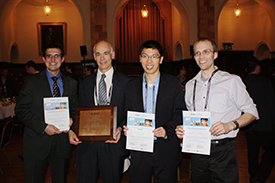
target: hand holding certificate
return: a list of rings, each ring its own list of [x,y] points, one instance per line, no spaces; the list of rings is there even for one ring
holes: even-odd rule
[[[190,153],[199,154],[209,155],[210,153],[211,138],[211,134],[209,130],[211,126],[210,116],[210,112],[203,112],[187,111],[183,111],[183,128],[185,132],[183,136],[183,141],[182,152],[186,152]]]
[[[128,129],[127,134],[126,145],[126,149],[130,150],[134,150],[148,152],[153,152],[154,139],[154,135],[153,131],[155,128],[155,121],[154,114],[148,113],[136,112],[128,111],[127,116],[127,127]]]
[[[44,98],[44,113],[45,123],[52,125],[57,128],[58,128],[59,131],[68,131],[70,126],[69,109],[68,97],[52,97],[48,98]]]

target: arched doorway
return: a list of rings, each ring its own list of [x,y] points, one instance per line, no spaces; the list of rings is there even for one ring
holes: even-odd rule
[[[18,53],[18,49],[16,43],[14,43],[11,48],[10,53],[10,62],[13,63],[18,63],[19,54]]]
[[[256,50],[255,55],[259,60],[264,60],[262,59],[270,58],[270,51],[267,45],[265,44],[261,44]]]
[[[178,42],[175,49],[175,60],[181,60],[182,58],[182,47],[180,43]]]

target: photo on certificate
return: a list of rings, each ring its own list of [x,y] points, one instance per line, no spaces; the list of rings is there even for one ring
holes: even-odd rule
[[[192,153],[196,154],[200,154],[209,155],[210,153],[211,138],[211,134],[209,130],[211,126],[211,116],[210,112],[185,111],[183,111],[183,127],[185,131],[185,134],[183,138],[182,152]]]
[[[155,128],[155,121],[154,114],[148,113],[136,112],[128,111],[127,114],[127,126],[129,130],[127,131],[126,148],[126,149],[130,150],[134,150],[146,152],[153,152],[154,136],[153,132],[152,132]]]
[[[69,130],[70,119],[69,118],[69,106],[68,97],[50,97],[48,98],[44,98],[44,113],[45,123],[50,124],[51,124],[57,127],[60,131]]]

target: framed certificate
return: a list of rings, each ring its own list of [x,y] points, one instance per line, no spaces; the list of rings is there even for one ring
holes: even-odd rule
[[[75,133],[81,141],[99,141],[114,140],[113,136],[116,131],[117,125],[116,127],[117,121],[117,105],[102,105],[100,106],[80,106],[76,107]]]

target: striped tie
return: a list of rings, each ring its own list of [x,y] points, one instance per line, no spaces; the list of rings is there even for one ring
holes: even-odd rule
[[[104,80],[104,79],[106,76],[107,75],[103,74],[102,73],[101,78],[99,82],[99,105],[107,105],[107,95],[106,88],[106,84]]]
[[[59,88],[57,84],[57,80],[58,78],[56,77],[52,77],[53,82],[54,80],[53,89],[53,97],[60,97],[60,92]]]

